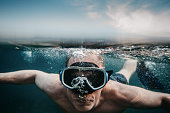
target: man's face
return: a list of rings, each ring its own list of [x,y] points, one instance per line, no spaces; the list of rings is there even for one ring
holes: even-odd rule
[[[98,105],[100,100],[101,95],[101,91],[102,89],[97,90],[91,94],[86,95],[86,97],[82,98],[79,97],[79,95],[73,93],[71,90],[67,89],[67,94],[70,101],[73,106],[76,110],[84,112],[89,111]]]
[[[74,108],[79,111],[84,112],[89,111],[96,107],[96,105],[97,107],[99,103],[101,98],[101,93],[102,89],[97,90],[90,94],[87,94],[86,97],[82,98],[78,97],[80,96],[76,94],[72,91],[68,89],[67,90],[67,94],[70,101]],[[88,56],[82,59],[76,58],[78,59],[75,59],[71,58],[68,63],[67,65],[68,67],[72,65],[73,63],[78,62],[90,62],[95,64],[100,68],[104,69],[105,68],[101,65],[100,64],[96,55],[88,55]]]

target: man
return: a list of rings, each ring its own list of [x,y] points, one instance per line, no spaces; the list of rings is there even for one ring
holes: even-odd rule
[[[105,71],[104,62],[102,56],[94,52],[85,51],[81,52],[73,52],[67,59],[67,68],[60,72],[60,75],[56,74],[49,74],[41,71],[35,70],[25,70],[13,72],[3,73],[0,74],[0,83],[26,84],[35,83],[38,87],[46,93],[51,99],[55,101],[56,104],[62,108],[63,112],[70,113],[79,113],[83,112],[90,113],[118,113],[123,112],[126,108],[130,107],[135,108],[159,108],[161,107],[170,110],[170,94],[154,92],[137,87],[133,86],[127,85],[130,77],[135,71],[137,62],[134,60],[127,60],[124,65],[122,69],[113,76],[110,77],[113,80],[109,80],[109,74]]]

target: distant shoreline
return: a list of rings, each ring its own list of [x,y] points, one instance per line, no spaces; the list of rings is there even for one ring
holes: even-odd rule
[[[34,38],[36,39],[9,39],[0,39],[0,45],[18,45],[22,46],[37,47],[51,47],[68,48],[77,48],[81,47],[88,48],[96,49],[113,48],[126,46],[130,46],[132,45],[137,46],[144,45],[157,46],[161,45],[166,46],[170,46],[170,38],[169,40],[165,40],[161,38],[158,40],[125,40],[119,41],[108,39],[76,39],[78,40],[72,39],[53,39],[46,40],[48,39],[42,40],[44,39],[40,40],[38,37],[38,39]]]

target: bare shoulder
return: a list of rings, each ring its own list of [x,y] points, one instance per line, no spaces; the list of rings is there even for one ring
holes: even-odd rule
[[[60,82],[59,78],[59,74],[51,74],[40,71],[37,71],[36,74],[35,82],[38,87],[42,90],[46,92],[52,93],[56,90],[55,89],[57,90],[61,83]]]
[[[105,90],[107,97],[110,100],[114,103],[127,107],[136,96],[137,95],[136,90],[135,92],[133,86],[127,85],[114,81],[112,81],[110,80],[106,86]]]

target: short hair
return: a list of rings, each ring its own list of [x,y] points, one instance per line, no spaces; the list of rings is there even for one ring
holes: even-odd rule
[[[90,55],[94,55],[98,57],[96,57],[99,62],[99,63],[103,68],[104,66],[104,60],[101,52],[96,50],[80,49],[82,50],[77,50],[71,51],[67,54],[66,61],[66,68],[67,66],[67,65],[70,59],[73,58],[82,58],[86,57]]]

